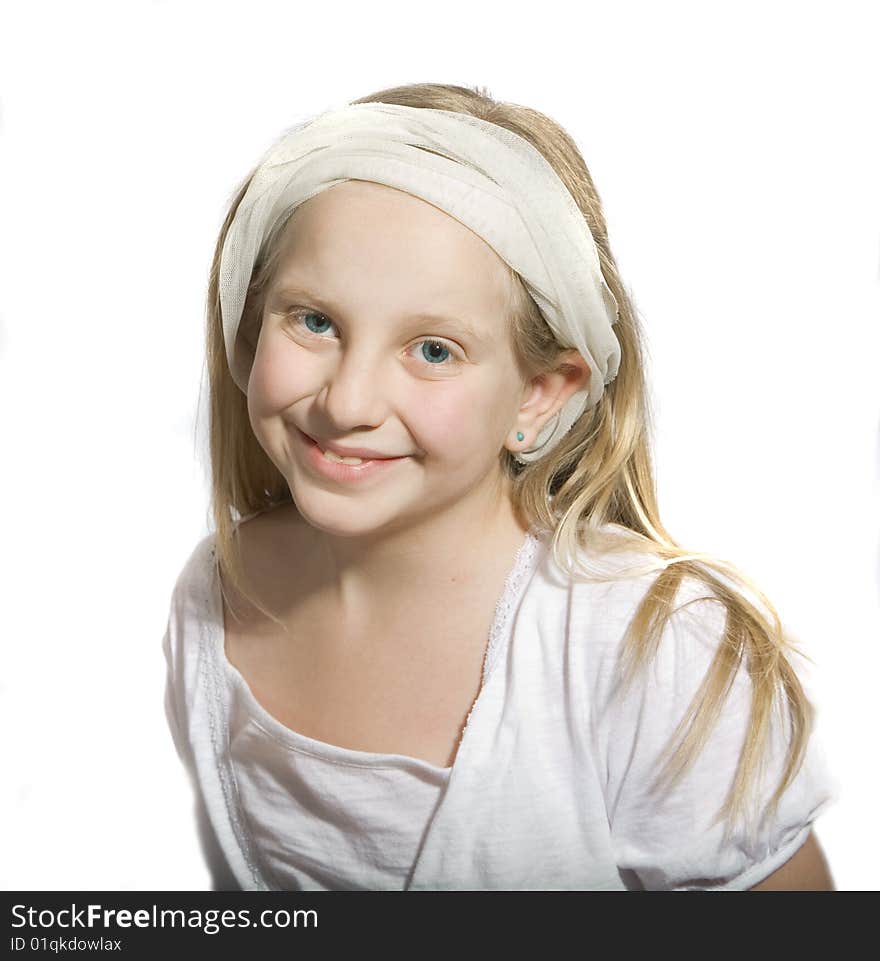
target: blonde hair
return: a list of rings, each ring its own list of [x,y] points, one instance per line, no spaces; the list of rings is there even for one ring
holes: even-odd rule
[[[577,145],[556,122],[533,108],[493,100],[485,89],[426,83],[385,89],[352,102],[376,101],[468,113],[516,132],[540,151],[558,174],[582,212],[598,248],[601,270],[621,309],[615,329],[622,351],[619,371],[596,406],[585,412],[554,450],[524,466],[505,447],[500,454],[502,469],[512,481],[511,496],[517,514],[551,533],[554,560],[573,576],[603,579],[601,575],[578,567],[578,553],[586,542],[610,552],[636,549],[654,556],[658,572],[628,626],[621,651],[625,689],[656,655],[665,623],[673,613],[699,600],[722,604],[725,617],[723,636],[711,667],[665,753],[668,763],[661,779],[673,784],[689,770],[709,736],[744,658],[753,691],[746,738],[731,790],[716,819],[726,819],[728,830],[747,807],[748,791],[756,784],[768,749],[772,713],[779,703],[787,709],[790,734],[784,771],[767,809],[773,812],[802,765],[816,713],[784,652],[791,651],[809,659],[788,637],[772,604],[750,579],[724,561],[683,549],[666,531],[659,516],[649,441],[651,421],[643,370],[643,333],[611,252],[600,199]],[[218,289],[220,255],[229,225],[253,175],[253,170],[237,190],[221,229],[214,253],[208,292],[206,344],[209,385],[209,441],[211,500],[218,559],[224,578],[273,621],[281,622],[249,595],[236,532],[237,519],[293,502],[287,482],[257,441],[250,424],[246,397],[231,379],[225,350]],[[515,354],[523,372],[552,371],[562,350],[517,273],[509,268],[512,294],[510,318]],[[278,263],[278,233],[255,266],[242,317],[241,335],[254,352],[265,295]],[[683,580],[689,576],[709,592],[677,608],[673,606]],[[765,609],[745,597],[743,586],[753,592]],[[670,744],[687,727],[687,732],[675,749]],[[609,528],[620,536],[607,537]]]

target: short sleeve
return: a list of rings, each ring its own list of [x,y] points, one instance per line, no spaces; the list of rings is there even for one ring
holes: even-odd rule
[[[161,646],[165,662],[164,710],[167,722],[176,750],[188,773],[195,777],[195,763],[192,742],[192,709],[197,681],[196,667],[199,657],[200,626],[208,615],[208,606],[214,558],[214,535],[208,535],[197,543],[183,565],[175,581],[170,600],[167,623]]]
[[[168,621],[162,644],[166,667],[164,694],[164,710],[167,724],[176,750],[179,757],[190,776],[194,776],[194,764],[191,745],[184,735],[186,703],[181,660],[182,614],[176,588],[172,596]]]
[[[204,860],[211,877],[213,890],[222,891],[241,890],[218,841],[211,820],[201,783],[193,745],[193,738],[202,736],[202,721],[193,717],[194,688],[200,682],[198,673],[200,621],[206,617],[206,593],[213,562],[213,538],[204,539],[197,545],[178,577],[172,593],[166,630],[161,644],[166,666],[164,696],[164,710],[171,737],[193,791],[193,805],[192,814]]]
[[[788,860],[806,840],[815,819],[838,798],[838,789],[814,729],[801,768],[780,799],[775,816],[754,818],[750,829],[739,820],[732,834],[725,838],[725,824],[716,818],[731,789],[747,733],[752,689],[744,658],[716,723],[694,765],[674,785],[653,790],[666,758],[663,754],[704,679],[723,636],[727,609],[716,599],[694,601],[672,614],[665,626],[655,661],[608,710],[606,753],[606,800],[612,844],[619,871],[630,888],[652,890],[745,890],[759,883]],[[784,772],[789,727],[778,707],[772,713],[768,760],[758,782],[758,813],[763,816]],[[804,676],[793,656],[788,657],[800,680]]]

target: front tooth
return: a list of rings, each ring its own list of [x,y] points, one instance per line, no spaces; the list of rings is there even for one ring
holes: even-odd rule
[[[324,450],[323,453],[324,457],[330,460],[342,463],[353,465],[360,464],[364,462],[363,458],[351,457],[342,457],[329,450]]]

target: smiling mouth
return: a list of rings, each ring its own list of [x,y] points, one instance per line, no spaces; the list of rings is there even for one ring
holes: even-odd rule
[[[344,464],[350,467],[358,467],[375,462],[383,463],[400,460],[406,460],[407,454],[400,457],[367,457],[345,456],[336,453],[321,446],[321,442],[298,428],[295,428],[305,442],[318,449],[325,460],[333,464]]]
[[[365,458],[353,456],[341,456],[332,451],[323,448],[316,442],[317,445],[322,451],[323,456],[328,460],[339,463],[354,465],[362,464],[368,460],[379,459],[386,459],[384,458]]]
[[[315,446],[322,452],[322,456],[327,460],[331,462],[346,464],[351,466],[355,466],[374,461],[387,461],[404,459],[406,455],[390,457],[382,456],[370,456],[364,457],[353,455],[340,455],[330,449],[324,448],[321,442],[302,431],[298,431],[304,439]]]

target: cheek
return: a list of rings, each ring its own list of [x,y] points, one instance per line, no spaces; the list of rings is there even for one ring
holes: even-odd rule
[[[296,395],[296,385],[302,382],[302,371],[296,360],[296,351],[273,349],[270,342],[261,338],[256,351],[250,377],[248,395],[250,412],[256,416],[270,415],[277,412],[280,408],[288,407]]]
[[[503,444],[504,426],[504,415],[499,391],[463,391],[451,389],[446,392],[437,391],[431,395],[430,403],[413,404],[407,417],[410,428],[426,451],[433,451],[447,459],[472,461],[475,454],[492,458],[497,452],[494,447]]]

